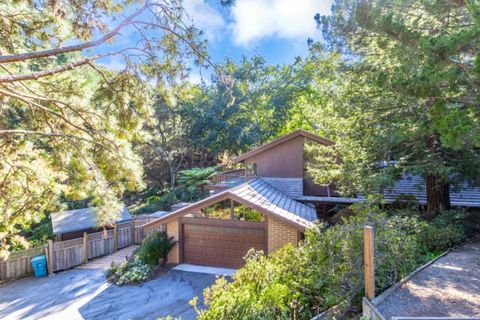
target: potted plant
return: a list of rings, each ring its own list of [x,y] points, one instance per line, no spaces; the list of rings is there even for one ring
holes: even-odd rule
[[[139,251],[139,258],[149,265],[156,265],[163,266],[166,262],[167,255],[177,242],[174,239],[174,237],[168,237],[166,232],[161,231],[154,234],[146,238],[142,243],[141,247]]]

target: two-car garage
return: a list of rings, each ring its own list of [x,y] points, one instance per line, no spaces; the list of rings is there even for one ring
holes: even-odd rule
[[[187,218],[181,219],[181,230],[182,244],[181,253],[184,263],[232,268],[240,268],[244,263],[243,258],[250,248],[266,251],[266,222],[234,221],[230,220]]]

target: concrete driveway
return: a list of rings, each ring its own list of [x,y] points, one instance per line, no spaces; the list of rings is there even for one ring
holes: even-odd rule
[[[163,316],[171,315],[186,320],[195,318],[195,313],[193,309],[188,303],[194,296],[198,296],[203,302],[203,290],[215,281],[216,276],[212,274],[172,270],[162,277],[140,285],[119,287],[105,282],[105,268],[88,268],[90,263],[83,267],[61,272],[51,277],[41,278],[27,278],[12,282],[0,287],[0,319],[137,319],[156,319]]]

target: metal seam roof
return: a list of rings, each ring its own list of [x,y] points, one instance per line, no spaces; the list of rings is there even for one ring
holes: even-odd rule
[[[238,202],[251,207],[255,210],[259,210],[292,224],[302,229],[313,226],[313,221],[317,220],[316,210],[291,198],[275,188],[260,178],[256,178],[248,181],[242,184],[231,188],[185,207],[172,212],[160,218],[150,222],[144,225],[145,228],[152,228],[161,223],[189,213],[230,198]]]

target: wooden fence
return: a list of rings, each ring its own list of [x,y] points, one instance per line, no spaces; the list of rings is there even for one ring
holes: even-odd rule
[[[109,230],[88,234],[86,232],[82,238],[56,242],[49,240],[48,245],[11,253],[7,260],[0,261],[0,282],[7,280],[12,280],[31,275],[33,274],[31,259],[36,256],[44,254],[47,256],[47,262],[49,274],[54,272],[71,268],[86,263],[91,259],[112,253],[120,249],[134,244],[135,231],[138,233],[138,244],[143,240],[143,231],[134,229],[134,223],[128,222],[115,225],[113,230]]]
[[[31,259],[36,256],[43,254],[45,254],[46,246],[41,246],[25,250],[11,253],[8,259],[4,261],[0,261],[0,281],[10,279],[14,279],[22,277],[26,275],[33,274],[33,270],[31,262]]]
[[[140,217],[142,218],[137,218],[134,220],[133,229],[134,243],[137,244],[141,244],[142,240],[148,236],[158,231],[166,231],[166,228],[164,224],[161,224],[158,226],[148,229],[143,228],[143,225],[151,221],[158,219],[157,217]]]

